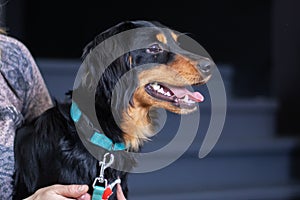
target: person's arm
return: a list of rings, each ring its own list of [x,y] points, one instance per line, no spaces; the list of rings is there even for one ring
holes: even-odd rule
[[[17,127],[20,126],[24,118],[21,113],[23,102],[22,94],[26,93],[23,89],[24,83],[22,76],[19,69],[20,64],[25,63],[23,59],[19,59],[22,54],[15,39],[8,37],[4,35],[0,34],[0,199],[8,199],[8,200],[12,198],[13,186],[14,158],[13,146],[15,133]]]
[[[35,117],[43,113],[44,111],[53,106],[53,103],[47,87],[45,83],[44,79],[36,62],[27,47],[21,43],[19,45],[22,52],[22,56],[24,61],[24,66],[19,67],[23,77],[27,84],[26,86],[26,90],[24,102],[24,106],[22,112],[24,116],[25,121],[29,121]]]

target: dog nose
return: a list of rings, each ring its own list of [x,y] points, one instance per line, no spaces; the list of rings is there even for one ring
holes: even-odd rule
[[[198,62],[198,67],[201,71],[202,72],[206,74],[211,72],[212,69],[214,64],[209,60],[207,59],[203,59]]]

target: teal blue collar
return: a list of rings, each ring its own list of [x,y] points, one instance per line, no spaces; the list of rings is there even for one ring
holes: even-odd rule
[[[124,143],[115,143],[103,133],[101,133],[90,125],[91,124],[87,117],[81,112],[78,106],[75,102],[72,102],[71,108],[70,111],[71,117],[75,123],[79,123],[83,121],[83,123],[87,124],[85,128],[92,129],[92,133],[93,132],[91,139],[90,137],[90,142],[105,149],[109,151],[117,151],[126,150],[126,147]]]

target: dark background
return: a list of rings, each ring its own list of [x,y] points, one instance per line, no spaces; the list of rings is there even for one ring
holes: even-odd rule
[[[280,99],[281,107],[278,118],[278,129],[281,134],[294,134],[300,130],[298,120],[294,116],[298,116],[300,112],[299,99],[299,85],[297,81],[300,69],[299,52],[299,24],[300,15],[298,11],[300,4],[298,0],[261,0],[241,1],[235,0],[217,1],[219,0],[201,1],[195,3],[190,1],[176,2],[119,1],[67,1],[11,0],[4,3],[6,15],[5,23],[9,34],[18,38],[28,46],[35,57],[62,58],[80,58],[83,48],[94,36],[108,28],[124,20],[142,19],[147,20],[156,20],[181,32],[187,32],[208,51],[216,63],[224,63],[229,64],[234,68],[233,87],[233,95],[240,97],[275,97]]]
[[[272,3],[268,1],[201,1],[197,4],[193,3],[171,3],[122,1],[122,3],[111,1],[111,4],[98,1],[73,2],[65,1],[52,1],[22,0],[21,7],[12,4],[18,1],[14,0],[7,5],[10,16],[7,19],[9,29],[12,34],[20,38],[31,48],[33,55],[40,57],[70,57],[77,58],[81,55],[82,49],[95,35],[121,21],[126,20],[142,19],[147,20],[157,20],[181,32],[189,32],[191,37],[195,39],[209,52],[216,62],[221,62],[230,63],[236,66],[236,70],[245,74],[252,74],[252,76],[243,76],[243,79],[238,78],[237,91],[240,95],[270,95],[269,86],[270,78],[269,74],[271,61],[271,54],[270,50],[271,42]],[[12,20],[17,20],[23,22],[22,25]],[[241,89],[246,87],[251,88],[246,91]],[[255,76],[255,82],[251,77]]]
[[[298,83],[300,72],[300,0],[217,0],[195,1],[90,1],[71,1],[55,0],[51,1],[33,0],[2,0],[2,24],[7,30],[8,34],[22,41],[29,49],[35,58],[64,59],[79,59],[85,45],[101,32],[118,23],[125,20],[155,20],[181,32],[187,32],[205,48],[219,67],[230,66],[233,73],[230,94],[235,99],[246,99],[248,107],[242,103],[237,105],[240,113],[245,112],[241,116],[233,114],[230,106],[235,108],[233,104],[229,105],[227,123],[228,130],[233,130],[242,124],[232,122],[249,114],[244,120],[254,124],[258,121],[263,122],[260,117],[267,115],[268,109],[255,100],[264,99],[272,108],[275,99],[276,107],[274,129],[271,133],[272,137],[264,140],[261,136],[254,133],[253,143],[244,143],[248,136],[242,136],[216,148],[220,153],[211,157],[199,164],[200,166],[215,159],[216,164],[206,165],[210,172],[201,174],[208,179],[217,183],[224,181],[224,188],[228,187],[226,172],[232,172],[232,180],[238,179],[236,189],[244,181],[248,181],[257,178],[258,182],[253,185],[258,185],[268,179],[271,188],[274,183],[275,177],[280,177],[286,172],[292,181],[300,181],[299,165],[299,144],[294,146],[300,134],[300,84]],[[151,176],[156,177],[161,177],[173,170],[167,170],[147,175],[143,175],[140,179],[151,180]],[[174,174],[178,173],[177,169],[184,170],[189,168],[185,165],[174,164]],[[213,170],[220,171],[224,170],[224,177],[210,177],[213,173],[218,174]],[[261,126],[253,127],[258,133],[265,128]],[[56,68],[56,75],[63,74],[63,69]],[[223,139],[230,138],[231,134],[222,133]],[[153,182],[149,182],[149,188],[157,183],[154,177]],[[228,151],[227,145],[234,149],[233,153]],[[280,138],[282,142],[274,141],[275,136]],[[286,142],[285,138],[292,138],[292,146],[290,141]],[[281,190],[275,189],[271,190],[274,194]],[[255,164],[263,160],[265,165]],[[258,116],[252,115],[254,109]],[[276,168],[277,164],[286,166]],[[290,190],[290,179],[287,186]],[[239,136],[239,132],[232,135]]]

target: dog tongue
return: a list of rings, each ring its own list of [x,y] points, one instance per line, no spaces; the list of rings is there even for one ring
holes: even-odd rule
[[[168,84],[168,87],[174,94],[177,98],[184,98],[186,94],[187,95],[190,97],[188,98],[196,102],[203,102],[204,100],[204,98],[202,94],[198,92],[192,92],[185,88],[186,87],[182,87],[170,86]]]

